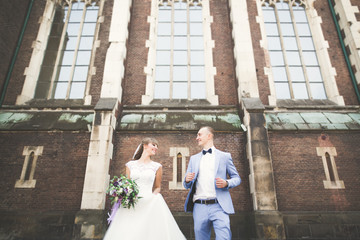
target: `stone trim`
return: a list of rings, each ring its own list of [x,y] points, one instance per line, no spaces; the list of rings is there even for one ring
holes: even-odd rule
[[[344,41],[345,45],[349,47],[350,51],[349,54],[350,61],[353,67],[355,67],[356,71],[354,74],[358,84],[360,84],[360,23],[357,19],[355,14],[359,12],[359,6],[352,6],[350,0],[340,0],[335,2],[336,4],[334,8],[336,13],[340,16],[339,21],[340,28],[344,31],[345,36]]]
[[[15,184],[15,188],[35,188],[36,182],[35,178],[34,180],[34,175],[38,156],[42,155],[43,150],[43,146],[25,146],[23,152],[23,156],[26,156],[25,157],[21,174],[20,179],[17,180]],[[30,170],[29,179],[25,179],[27,170],[28,172],[29,167],[31,168]],[[29,157],[33,154],[31,165],[32,166],[29,166],[31,158]]]
[[[170,147],[170,154],[169,152],[170,157],[173,157],[173,176],[172,181],[169,182],[169,189],[176,190],[185,190],[185,188],[183,186],[182,181],[178,183],[177,178],[178,171],[177,166],[177,157],[178,153],[181,153],[182,157],[181,161],[182,171],[181,178],[182,180],[185,178],[186,168],[186,157],[189,157],[189,148],[174,147]]]
[[[336,148],[334,147],[318,147],[316,148],[317,152],[317,156],[321,156],[323,164],[326,177],[326,180],[323,181],[324,187],[326,189],[345,189],[344,183],[341,179],[340,181],[339,178],[335,161],[335,156],[337,156]],[[326,152],[329,155],[331,163],[331,168],[333,171],[334,181],[331,180],[330,173],[330,169],[328,165],[326,157]]]

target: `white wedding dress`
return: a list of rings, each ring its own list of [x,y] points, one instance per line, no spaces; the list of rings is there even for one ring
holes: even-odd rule
[[[135,207],[130,209],[119,207],[114,218],[109,227],[105,235],[104,240],[181,240],[186,239],[180,230],[168,207],[161,194],[153,194],[152,191],[156,173],[161,164],[153,161],[147,164],[141,164],[136,160],[134,161],[129,161],[126,165],[130,170],[130,175],[133,180],[135,180],[139,188],[139,195],[141,197]]]

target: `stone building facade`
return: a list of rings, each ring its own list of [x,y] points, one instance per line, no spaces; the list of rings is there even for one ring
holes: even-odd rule
[[[0,81],[1,87],[0,110],[0,239],[102,239],[107,227],[106,219],[110,204],[105,193],[110,177],[125,172],[124,164],[129,161],[142,138],[150,136],[159,140],[159,150],[154,160],[163,164],[162,194],[185,236],[194,240],[192,215],[182,211],[187,192],[181,185],[190,156],[200,151],[195,140],[198,129],[205,124],[215,129],[215,147],[230,153],[242,179],[241,185],[231,190],[236,214],[231,216],[233,239],[360,239],[360,166],[359,162],[360,118],[359,104],[360,64],[360,0],[85,0],[2,0],[0,14]]]

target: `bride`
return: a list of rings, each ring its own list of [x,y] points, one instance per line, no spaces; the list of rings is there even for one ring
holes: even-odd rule
[[[131,240],[181,240],[185,239],[170,211],[160,192],[161,188],[162,168],[161,164],[151,160],[151,156],[155,155],[158,148],[158,142],[152,138],[144,138],[135,153],[132,161],[126,162],[126,175],[137,182],[139,189],[139,196],[141,197],[135,207],[129,209],[120,207],[117,211],[104,237],[104,240],[118,240],[122,239]]]

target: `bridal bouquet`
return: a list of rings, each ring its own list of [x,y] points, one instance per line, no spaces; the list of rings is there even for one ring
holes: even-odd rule
[[[128,178],[123,175],[120,175],[120,177],[114,176],[110,181],[109,187],[107,191],[107,193],[111,202],[112,207],[111,214],[109,214],[108,223],[110,223],[113,219],[117,210],[120,206],[130,209],[132,207],[134,208],[136,203],[137,203],[140,198],[138,195],[139,194],[139,190],[137,185],[135,181]]]

